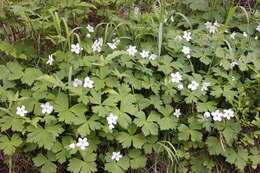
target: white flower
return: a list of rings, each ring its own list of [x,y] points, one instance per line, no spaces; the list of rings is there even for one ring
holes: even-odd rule
[[[201,91],[207,91],[209,86],[210,86],[210,83],[208,82],[203,82],[202,86]]]
[[[227,118],[228,120],[232,117],[234,117],[234,111],[231,109],[225,109],[223,115],[223,117]]]
[[[236,65],[237,65],[239,64],[235,61],[234,61],[230,63],[230,67],[232,68]]]
[[[94,81],[92,79],[91,81],[89,77],[85,77],[83,87],[88,88],[93,88]]]
[[[69,145],[70,150],[71,149],[75,149],[76,145],[77,144],[73,143]]]
[[[233,39],[235,39],[235,37],[237,33],[235,32],[231,32],[233,33],[229,36]]]
[[[73,44],[71,46],[71,52],[74,53],[78,54],[84,49],[80,47],[79,43],[75,44],[77,45]]]
[[[51,65],[53,64],[54,58],[53,60],[53,55],[49,55],[48,58],[48,62],[47,60],[46,64]]]
[[[212,24],[212,23],[207,21],[204,25],[207,27],[205,28],[209,28]]]
[[[155,60],[158,56],[156,54],[152,54],[149,56],[149,60]]]
[[[136,46],[132,46],[130,45],[128,49],[127,50],[127,51],[130,56],[134,56],[137,52]]]
[[[18,115],[23,116],[21,117],[26,116],[24,115],[28,113],[28,112],[25,108],[25,107],[23,104],[21,107],[17,107],[16,110],[17,110],[16,113]]]
[[[260,26],[259,24],[256,28],[256,31],[260,32]]]
[[[121,153],[119,152],[113,152],[112,155],[111,159],[114,160],[118,161],[123,157]]]
[[[208,118],[212,115],[208,112],[205,112],[204,115],[204,117]]]
[[[187,40],[188,41],[192,40],[191,39],[191,32],[184,31],[184,33],[183,38]]]
[[[114,113],[110,113],[108,117],[106,118],[109,126],[109,129],[113,129],[117,123],[118,116],[113,114]]]
[[[258,36],[255,36],[254,39],[257,40],[258,38]]]
[[[91,38],[91,34],[87,33],[89,34],[86,34],[86,38]]]
[[[117,48],[117,44],[115,43],[107,43],[109,47],[113,50]]]
[[[83,82],[80,80],[76,78],[77,79],[74,79],[72,86],[73,84],[73,88],[74,87],[82,86]]]
[[[184,88],[183,84],[180,84],[176,87],[180,90],[182,90]]]
[[[120,39],[118,38],[116,38],[112,40],[112,42],[117,44],[117,46],[120,42]]]
[[[249,35],[245,32],[243,32],[243,36],[247,38],[248,36]]]
[[[181,36],[177,36],[173,39],[176,41],[181,41],[182,39],[182,37]]]
[[[178,72],[174,73],[169,74],[171,75],[171,82],[175,83],[179,83],[182,79],[182,77],[180,73]]]
[[[223,114],[218,110],[215,111],[210,114],[213,116],[213,120],[216,121],[221,121],[222,120],[222,116]]]
[[[188,86],[188,88],[192,90],[193,91],[197,89],[199,85],[199,83],[197,83],[197,82],[193,80]]]
[[[42,112],[42,114],[48,113],[46,114],[51,114],[53,110],[54,109],[52,105],[51,106],[49,102],[44,103],[46,104],[41,104]]]
[[[178,118],[179,118],[180,114],[181,116],[180,109],[175,109],[175,112],[172,114],[175,116]]]
[[[187,55],[186,58],[189,59],[192,57],[189,55]]]
[[[88,145],[89,147],[88,139],[86,138],[80,138],[79,137],[78,142],[76,145],[78,148],[79,146],[81,150],[85,150]]]
[[[95,51],[100,52],[101,52],[101,48],[103,44],[103,38],[100,38],[96,40],[95,41],[92,46],[92,49],[95,53]]]
[[[140,8],[136,7],[134,7],[134,14],[136,15],[140,14]]]
[[[92,26],[89,25],[85,28],[89,31],[87,32],[94,32],[94,28]]]
[[[191,54],[190,53],[190,48],[186,46],[183,46],[182,51],[185,55]]]
[[[143,50],[140,54],[142,58],[145,58],[149,57],[149,51]]]
[[[219,24],[216,20],[214,23],[214,26],[218,27],[222,24]]]
[[[214,23],[214,24],[210,22],[206,22],[205,25],[208,30],[209,28],[209,33],[213,33],[213,34],[217,32],[218,31],[218,27],[221,25],[217,22]]]
[[[174,19],[172,15],[170,18],[171,22],[174,22]]]

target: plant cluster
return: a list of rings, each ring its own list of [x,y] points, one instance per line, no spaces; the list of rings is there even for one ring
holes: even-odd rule
[[[75,173],[109,172],[114,173],[122,173],[135,169],[145,173],[164,164],[166,172],[192,172],[197,173],[243,171],[249,169],[256,169],[260,162],[259,157],[260,63],[260,25],[256,18],[259,13],[248,14],[244,7],[231,4],[226,8],[221,9],[218,0],[208,4],[201,0],[185,0],[181,2],[159,1],[155,3],[150,1],[137,3],[130,1],[123,6],[124,12],[117,13],[116,9],[103,7],[101,3],[118,7],[125,2],[121,0],[117,2],[97,0],[90,2],[75,0],[52,1],[45,3],[26,1],[5,2],[0,17],[4,21],[0,30],[0,58],[0,148],[9,160],[9,166],[12,167],[12,156],[19,154],[27,155],[32,158],[34,165],[44,173],[56,173],[59,165],[65,165],[67,171]],[[184,11],[172,10],[172,6],[180,7]],[[191,10],[197,14],[186,15],[187,10]],[[91,17],[96,18],[97,23],[91,21]],[[104,22],[99,22],[101,17]]]

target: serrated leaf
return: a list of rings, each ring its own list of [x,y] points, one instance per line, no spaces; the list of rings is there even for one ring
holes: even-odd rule
[[[42,73],[39,69],[31,68],[26,68],[26,69],[21,79],[22,82],[29,85],[30,87],[36,79],[42,75]]]
[[[0,149],[4,151],[3,152],[7,155],[13,155],[15,153],[16,149],[16,147],[18,147],[22,142],[22,140],[19,135],[16,134],[12,136],[10,140],[9,139],[6,135],[1,135],[0,138]]]

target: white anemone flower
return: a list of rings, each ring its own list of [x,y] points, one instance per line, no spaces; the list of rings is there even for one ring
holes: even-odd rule
[[[16,110],[16,114],[22,117],[24,117],[28,112],[25,107],[24,105],[21,106],[16,108],[17,112]]]
[[[171,75],[171,82],[176,83],[180,83],[180,82],[182,79],[182,75],[178,72],[174,73],[169,74]]]
[[[149,56],[149,60],[155,60],[158,56],[156,54],[152,54]]]
[[[184,87],[183,84],[180,84],[176,87],[180,90],[183,90]]]
[[[175,109],[175,113],[174,111],[173,115],[176,116],[178,119],[181,114],[180,109]]]
[[[209,86],[210,86],[210,83],[208,82],[203,82],[201,89],[201,91],[207,91]]]
[[[231,32],[233,33],[229,36],[233,39],[235,39],[235,37],[237,33],[235,32]]]
[[[211,116],[210,112],[205,112],[204,115],[204,117],[209,118]]]
[[[70,149],[75,149],[76,145],[75,143],[71,143],[69,146]]]
[[[143,50],[140,54],[142,58],[148,58],[149,56],[149,51]]]
[[[86,138],[80,138],[79,137],[78,142],[76,145],[78,148],[79,146],[81,150],[85,150],[88,145],[89,147],[88,139]]]
[[[130,45],[127,50],[128,54],[131,56],[135,56],[135,55],[137,52],[136,46],[132,46]]]
[[[230,119],[232,118],[230,117],[234,117],[234,111],[231,109],[225,109],[223,115],[223,116],[229,120]]]
[[[53,55],[49,55],[48,58],[48,62],[47,60],[46,64],[51,65],[53,64],[54,58],[53,60]]]
[[[110,128],[112,130],[115,126],[117,124],[118,116],[112,113],[111,112],[107,118],[106,118],[109,126],[109,130]]]
[[[199,83],[193,80],[188,86],[188,88],[192,90],[193,91],[197,89],[199,85]]]
[[[73,84],[73,88],[74,87],[82,86],[83,84],[82,80],[80,80],[76,78],[77,79],[74,79],[72,86]]]
[[[183,38],[187,40],[185,41],[190,41],[191,39],[191,32],[185,31],[184,32]]]
[[[53,112],[54,108],[49,102],[44,103],[46,104],[41,104],[42,112],[42,114],[46,114],[44,113],[51,114]]]
[[[119,161],[123,156],[122,155],[120,152],[113,152],[112,155],[111,160]]]
[[[94,32],[94,28],[90,25],[89,24],[86,28],[88,31],[89,32],[91,33]]]
[[[95,40],[92,46],[92,50],[95,52],[98,51],[96,52],[101,52],[101,48],[103,44],[103,38],[97,38],[99,39]]]
[[[79,43],[75,44],[72,44],[71,47],[71,52],[74,53],[78,54],[84,49],[80,47]]]
[[[182,51],[185,55],[189,55],[190,53],[190,48],[186,46],[183,46]]]
[[[90,77],[86,77],[85,76],[84,81],[83,87],[88,88],[93,88],[94,81],[89,78]]]
[[[256,31],[260,32],[260,26],[259,24],[256,28]]]

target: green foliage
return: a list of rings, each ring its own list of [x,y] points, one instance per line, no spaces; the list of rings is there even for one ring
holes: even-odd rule
[[[60,164],[64,165],[66,170],[75,173],[109,172],[119,173],[146,168],[148,173],[160,164],[166,164],[168,172],[218,172],[220,167],[225,172],[237,171],[244,172],[256,168],[259,163],[259,138],[260,82],[259,33],[256,29],[259,25],[259,12],[252,11],[247,13],[245,8],[228,1],[224,6],[220,1],[188,0],[178,1],[162,0],[155,5],[153,1],[95,0],[86,2],[81,0],[39,1],[24,0],[22,1],[4,1],[0,6],[0,52],[0,149],[6,155],[26,154],[29,158],[37,153],[36,157],[31,158],[35,166],[45,173],[58,172]],[[127,48],[136,45],[137,52],[133,57]],[[190,32],[191,40],[184,36],[184,31]],[[183,46],[190,47],[190,53],[186,54]],[[206,27],[205,22],[213,22],[210,29]],[[101,45],[97,46],[98,38],[103,38]],[[149,51],[149,56],[145,57],[143,50]],[[73,49],[78,42],[80,47],[78,50]],[[115,152],[119,152],[119,158],[115,160]],[[180,75],[182,79],[176,80],[176,73]],[[236,33],[234,40],[230,35]]]

